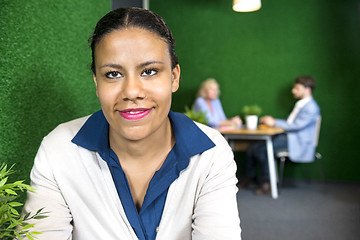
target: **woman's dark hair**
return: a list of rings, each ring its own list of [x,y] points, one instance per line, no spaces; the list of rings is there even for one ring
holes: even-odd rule
[[[171,32],[164,20],[160,16],[155,13],[151,11],[139,8],[131,7],[133,8],[120,8],[112,11],[107,14],[99,20],[92,35],[89,40],[91,45],[92,55],[91,69],[95,75],[96,71],[95,66],[95,49],[96,45],[100,42],[103,37],[108,34],[115,30],[119,30],[130,27],[135,27],[147,30],[151,32],[156,34],[166,41],[168,46],[171,59],[171,64],[173,69],[178,63],[178,60],[175,51],[175,41]]]
[[[305,76],[300,76],[295,79],[295,83],[301,84],[306,87],[309,87],[311,90],[312,93],[315,87],[315,79],[311,76],[307,75]]]

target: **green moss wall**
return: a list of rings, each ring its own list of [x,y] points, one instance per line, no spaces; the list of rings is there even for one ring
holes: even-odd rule
[[[303,74],[311,74],[319,81],[314,95],[322,109],[323,121],[319,150],[324,156],[325,173],[328,180],[360,181],[360,159],[357,153],[359,130],[359,102],[358,98],[360,69],[360,26],[359,3],[354,0],[341,1],[333,0],[263,0],[263,7],[260,11],[251,13],[234,13],[231,8],[232,0],[150,0],[151,9],[163,16],[171,27],[177,41],[177,51],[181,65],[183,78],[180,90],[174,96],[173,110],[184,111],[184,105],[191,105],[200,82],[209,77],[214,77],[220,82],[222,92],[221,99],[228,116],[238,114],[243,105],[256,103],[262,106],[264,113],[286,118],[294,103],[290,91],[294,77]],[[16,163],[17,173],[27,179],[38,147],[43,137],[59,123],[89,114],[99,109],[89,67],[91,57],[87,40],[97,20],[110,10],[111,4],[109,0],[64,0],[60,1],[44,0],[0,0],[0,162]],[[287,177],[301,177],[300,171],[304,167],[288,164],[286,170]],[[318,177],[316,164],[310,164],[312,177]]]
[[[43,137],[56,126],[60,123],[71,119],[89,114],[100,108],[95,95],[95,91],[90,68],[91,54],[87,41],[96,23],[100,17],[110,10],[111,5],[109,0],[64,0],[60,1],[46,0],[0,0],[0,162],[16,163],[16,169],[19,175],[23,175],[27,179],[38,147]]]
[[[323,154],[326,179],[333,180],[360,181],[360,158],[358,152],[360,129],[359,99],[360,71],[360,22],[359,1],[353,0],[342,1],[334,0],[262,0],[262,10],[250,13],[237,13],[232,10],[232,0],[151,0],[150,8],[165,18],[173,32],[177,43],[177,51],[182,69],[182,83],[179,91],[174,97],[173,109],[183,111],[185,105],[191,105],[200,82],[209,77],[214,77],[221,83],[221,98],[226,114],[231,116],[239,113],[243,105],[256,103],[262,107],[265,114],[286,118],[294,103],[290,90],[296,75],[311,74],[318,80],[314,95],[322,110],[323,121],[318,150]],[[316,178],[320,176],[316,164],[301,165],[287,164],[285,170],[288,177],[303,177],[302,170],[310,167],[312,177]]]

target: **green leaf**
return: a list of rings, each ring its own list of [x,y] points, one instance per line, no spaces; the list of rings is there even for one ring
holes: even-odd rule
[[[17,216],[19,215],[18,211],[16,209],[12,208],[10,208],[10,211]]]
[[[7,196],[5,197],[0,197],[0,204],[3,202],[8,202],[12,201],[17,198],[19,197],[15,196]]]
[[[31,218],[31,213],[27,213],[22,219],[19,213],[16,208],[17,208],[23,205],[21,202],[13,201],[19,197],[18,191],[22,191],[26,190],[31,191],[37,190],[29,185],[25,184],[23,180],[19,180],[12,183],[7,182],[10,178],[7,177],[16,171],[14,171],[12,169],[14,165],[8,168],[6,164],[2,164],[0,168],[0,238],[1,240],[18,238],[16,239],[23,239],[20,235],[26,235],[28,240],[34,240],[35,236],[41,233],[36,231],[29,233],[29,229],[33,227],[36,224],[29,224],[25,222],[25,220],[32,219],[42,219],[46,217],[42,211],[43,209],[39,209]]]
[[[10,227],[8,228],[13,228],[19,225],[17,224],[19,223],[14,222],[8,226]]]
[[[35,188],[29,185],[26,185],[26,190],[33,192],[37,191],[36,190]]]
[[[35,215],[37,215],[41,212],[42,212],[45,207],[41,208],[37,211]]]
[[[21,225],[21,224],[23,220],[22,219],[18,219],[16,217],[14,220],[14,218],[10,220],[12,223],[12,224]]]
[[[262,112],[261,106],[260,108],[258,105],[246,105],[242,108],[241,112],[244,117],[244,118],[248,115],[255,115],[260,116]]]
[[[24,205],[21,203],[15,202],[11,202],[8,204],[12,207],[16,207]]]
[[[22,240],[23,238],[15,231],[14,233],[18,239]]]
[[[49,217],[45,215],[41,215],[33,217],[33,219],[37,219],[38,220],[43,219]]]
[[[0,181],[0,187],[4,186],[8,179],[8,177],[5,178]]]
[[[28,224],[26,225],[22,228],[20,229],[23,231],[31,228],[36,224]]]
[[[14,191],[10,189],[5,189],[5,193],[6,192],[9,194],[16,195],[18,194]]]
[[[29,215],[30,217],[30,213],[31,212],[27,213],[26,214],[23,218],[24,220],[28,220]]]
[[[32,234],[26,234],[27,238],[30,240],[34,240],[34,238],[30,235]]]
[[[199,111],[195,111],[194,108],[191,108],[191,109],[187,106],[185,106],[185,112],[184,114],[194,121],[202,123],[207,125],[208,123],[207,116],[206,118],[206,113]]]

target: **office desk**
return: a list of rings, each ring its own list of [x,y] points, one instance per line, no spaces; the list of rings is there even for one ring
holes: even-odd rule
[[[267,127],[265,128],[260,128],[256,130],[249,130],[244,128],[238,129],[229,129],[224,130],[220,129],[219,130],[223,135],[233,149],[234,149],[234,140],[262,140],[266,141],[267,152],[268,156],[268,160],[270,180],[272,198],[278,198],[277,181],[274,154],[273,149],[272,136],[285,132],[282,128],[277,128]]]

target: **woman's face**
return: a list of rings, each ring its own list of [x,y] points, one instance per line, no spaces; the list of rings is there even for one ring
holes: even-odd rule
[[[219,89],[217,84],[216,83],[213,83],[209,84],[206,88],[206,96],[208,99],[213,100],[217,98],[218,98],[219,93]]]
[[[104,36],[95,48],[95,61],[96,75],[94,75],[94,79],[96,87],[96,93],[105,116],[110,126],[110,134],[116,134],[116,136],[126,140],[141,140],[164,128],[169,124],[168,115],[171,105],[172,93],[178,90],[179,85],[180,69],[179,65],[172,69],[169,51],[166,42],[157,35],[144,29],[134,28],[126,28],[128,29],[116,30]]]

